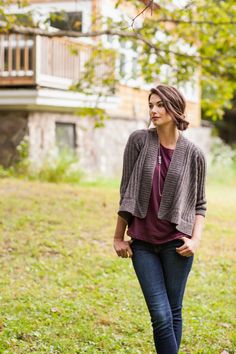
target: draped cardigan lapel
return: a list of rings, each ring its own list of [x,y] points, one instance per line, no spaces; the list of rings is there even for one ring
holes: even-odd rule
[[[132,197],[134,198],[133,215],[143,218],[146,216],[151,192],[154,172],[157,161],[157,154],[159,139],[159,137],[155,128],[152,128],[147,131],[148,135],[144,146],[140,153],[139,158],[144,162],[140,166],[138,162],[135,167],[128,187],[129,203],[131,202]],[[189,144],[187,139],[180,132],[165,179],[160,206],[158,214],[158,218],[164,218],[166,214],[168,214],[173,203],[176,189],[181,182],[181,178],[185,164],[184,162],[186,158]],[[138,179],[134,177],[139,176],[138,180],[140,181],[138,188],[134,193],[136,196],[133,195],[134,190],[132,190],[133,178]]]

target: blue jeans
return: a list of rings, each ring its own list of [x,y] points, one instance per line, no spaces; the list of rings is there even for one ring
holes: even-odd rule
[[[159,245],[155,245],[141,240],[133,239],[131,246],[133,252],[132,263],[143,293],[151,318],[155,346],[158,354],[177,354],[180,346],[182,331],[182,302],[187,279],[192,266],[194,256],[188,257],[182,256],[177,253],[175,248],[181,246],[184,241],[179,239],[173,240]]]

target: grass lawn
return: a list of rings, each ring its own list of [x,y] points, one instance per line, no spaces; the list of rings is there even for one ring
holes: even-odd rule
[[[22,181],[11,179],[1,179],[0,184],[1,199],[0,204],[0,302],[0,353],[69,353],[95,353],[154,354],[151,324],[144,300],[132,267],[131,260],[118,258],[113,249],[113,238],[118,202],[118,186],[79,186]],[[236,185],[222,185],[215,183],[207,187],[208,211],[204,233],[200,248],[195,256],[194,264],[188,282],[184,302],[183,315],[184,319],[183,338],[180,353],[192,354],[197,353],[216,354],[226,350],[231,354],[236,352],[234,325],[235,309],[235,271]]]

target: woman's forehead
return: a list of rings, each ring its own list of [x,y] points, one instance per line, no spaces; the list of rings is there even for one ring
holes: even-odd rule
[[[154,103],[158,103],[156,102],[162,101],[160,97],[156,94],[152,94],[150,98],[149,102]]]

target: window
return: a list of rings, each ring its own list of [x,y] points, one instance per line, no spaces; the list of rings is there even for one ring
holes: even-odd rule
[[[75,124],[71,123],[66,123],[56,122],[56,145],[58,146],[59,150],[75,150],[76,146],[76,128]]]
[[[124,54],[120,54],[120,67],[119,69],[120,75],[123,79],[125,76],[125,66],[126,56]]]
[[[107,40],[109,43],[113,43],[114,37],[113,35],[107,35]]]
[[[127,40],[122,38],[120,38],[120,47],[124,49],[125,47],[126,49],[127,44]]]
[[[133,41],[131,47],[133,51],[137,52],[138,46],[138,45],[137,41]]]
[[[82,32],[82,12],[56,12],[51,14],[50,19],[50,25],[61,30],[70,30],[80,32]]]
[[[137,63],[137,59],[138,58],[134,57],[132,59],[132,79],[137,79],[137,72],[138,68]]]

